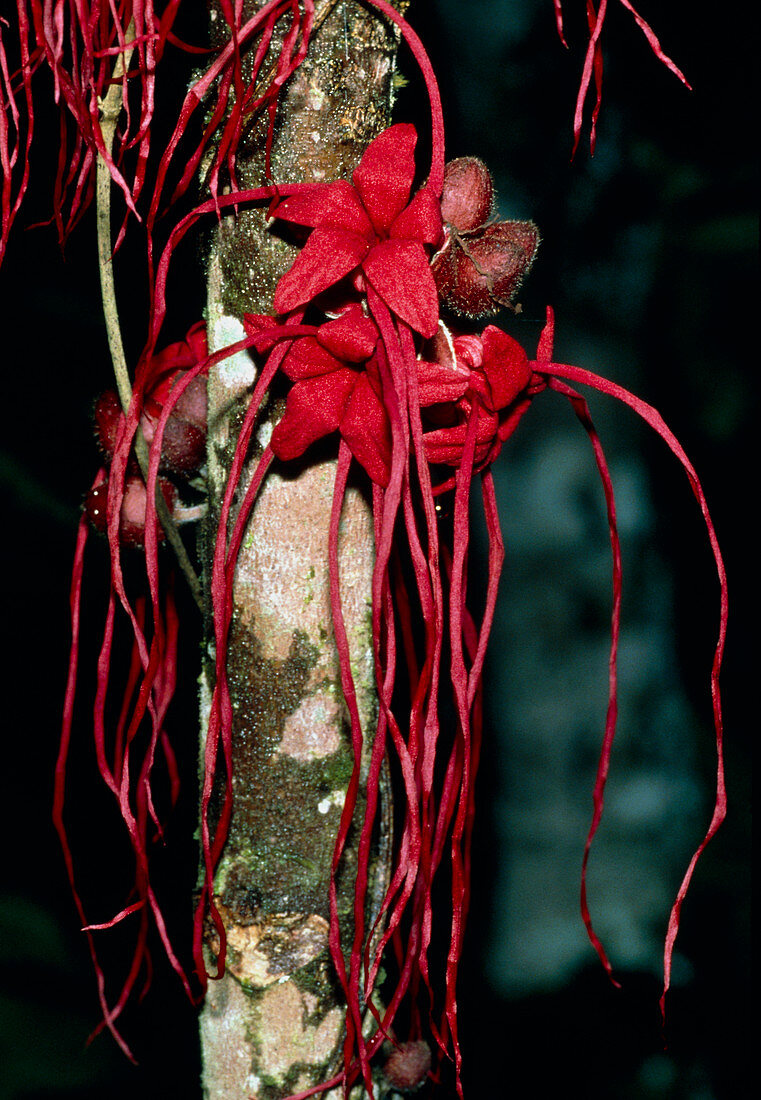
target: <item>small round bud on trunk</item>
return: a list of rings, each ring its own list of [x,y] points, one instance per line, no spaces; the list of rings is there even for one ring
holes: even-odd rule
[[[493,201],[493,183],[491,175],[485,164],[476,157],[467,156],[454,159],[446,164],[441,202],[442,216],[444,222],[452,226],[460,233],[466,233],[477,229],[485,223],[490,215]]]
[[[207,378],[200,375],[192,380],[177,402],[166,423],[162,445],[160,471],[186,478],[191,477],[203,466],[206,457],[207,411]],[[94,408],[94,423],[96,439],[105,458],[110,462],[115,449],[120,423],[124,420],[117,392],[111,389],[99,395]],[[140,429],[149,447],[154,437],[155,428],[161,413],[161,404],[149,395],[140,419]]]
[[[206,442],[207,378],[198,375],[183,393],[168,418],[162,442],[160,466],[161,472],[174,474],[183,477],[192,477],[204,464],[206,457]],[[141,427],[146,440],[150,444],[153,438],[158,417],[151,411],[144,412],[141,418]]]
[[[140,477],[128,476],[125,481],[124,491],[121,506],[119,537],[124,546],[143,547],[145,540],[145,526],[147,493],[145,484]],[[84,509],[93,527],[102,533],[106,533],[107,519],[108,479],[91,488],[85,500]],[[176,490],[171,483],[163,479],[158,479],[161,490],[168,507],[172,510],[176,497]],[[165,539],[165,534],[159,524],[158,537],[161,542]]]
[[[533,261],[540,239],[537,227],[532,222],[506,221],[484,226],[480,231],[463,239],[453,236],[432,261],[432,270],[443,306],[456,313],[473,319],[496,313],[502,306],[511,306],[513,299]]]
[[[394,1089],[407,1093],[415,1092],[423,1086],[431,1069],[431,1053],[428,1044],[422,1040],[404,1042],[392,1051],[383,1068],[383,1072],[388,1082]]]

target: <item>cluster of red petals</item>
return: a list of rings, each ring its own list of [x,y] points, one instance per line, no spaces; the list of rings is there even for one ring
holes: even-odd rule
[[[440,203],[434,192],[425,185],[409,200],[415,176],[414,152],[417,138],[413,125],[399,124],[386,129],[368,147],[350,182],[339,179],[286,199],[272,208],[273,217],[313,229],[291,269],[280,279],[273,302],[277,313],[286,313],[308,303],[352,273],[355,287],[361,291],[368,282],[394,315],[426,338],[435,335],[438,321],[438,293],[429,267],[428,247],[438,245],[443,235]]]
[[[451,341],[440,338],[433,343],[439,355],[435,361],[420,360],[418,374],[421,406],[427,406],[425,421],[441,425],[424,433],[425,452],[429,462],[457,467],[461,465],[471,416],[476,418],[474,468],[476,473],[493,462],[516,424],[511,412],[525,395],[532,373],[527,354],[517,341],[493,325],[488,325],[481,334],[454,336]]]
[[[302,336],[291,341],[279,369],[292,381],[284,413],[273,431],[270,444],[275,455],[284,462],[300,457],[315,442],[337,431],[376,485],[387,486],[391,467],[392,439],[389,417],[383,399],[377,348],[379,335],[375,324],[356,303],[338,317],[317,327],[314,336]],[[415,360],[418,401],[429,429],[423,436],[425,455],[429,463],[461,466],[470,417],[476,416],[474,473],[492,464],[515,425],[514,411],[533,377],[526,352],[514,339],[491,324],[480,334],[450,336],[442,329],[427,346],[428,353]],[[287,339],[271,316],[244,315],[245,329],[251,334],[277,330],[282,341]]]
[[[381,385],[375,351],[379,338],[377,327],[358,304],[353,304],[337,317],[317,327],[314,336],[303,336],[291,341],[279,368],[293,383],[288,395],[284,414],[274,429],[270,444],[275,455],[284,462],[300,457],[313,442],[337,431],[374,482],[384,486],[388,483],[391,451],[391,431],[382,398]],[[271,317],[244,314],[244,325],[250,334],[280,328]]]

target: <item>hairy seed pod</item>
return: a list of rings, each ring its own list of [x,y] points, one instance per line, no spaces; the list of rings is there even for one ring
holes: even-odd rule
[[[485,223],[491,214],[493,199],[493,183],[491,175],[485,164],[477,158],[470,156],[465,156],[450,161],[446,164],[441,202],[442,219],[461,233],[466,233],[477,229]]]
[[[392,1051],[383,1068],[383,1072],[390,1085],[401,1092],[412,1093],[420,1089],[425,1082],[431,1069],[431,1053],[428,1044],[422,1040],[404,1042]]]
[[[114,389],[108,389],[99,395],[95,403],[93,414],[95,436],[101,451],[106,459],[110,462],[115,449],[120,420],[122,416],[122,410],[118,395]]]
[[[505,221],[484,226],[479,232],[462,239],[454,235],[435,257],[432,263],[432,270],[443,305],[453,312],[471,318],[477,318],[495,313],[502,307],[511,305],[525,275],[531,266],[539,244],[539,233],[535,223],[520,221]]]
[[[206,455],[207,378],[203,376],[196,376],[182,394],[167,421],[162,442],[160,468],[161,472],[190,477],[197,472],[204,463]],[[147,443],[151,443],[160,413],[160,406],[154,411],[154,403],[149,401],[141,419],[141,427]]]
[[[162,443],[160,471],[188,478],[199,471],[205,460],[207,404],[207,378],[199,375],[191,381],[168,418]],[[110,461],[114,452],[120,423],[123,417],[119,397],[114,390],[110,389],[103,392],[96,401],[94,409],[94,423],[96,439],[106,459]],[[140,427],[147,444],[151,444],[162,407],[160,403],[149,396],[140,419]]]

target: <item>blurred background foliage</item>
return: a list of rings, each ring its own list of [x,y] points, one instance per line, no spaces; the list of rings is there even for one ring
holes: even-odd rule
[[[497,468],[509,552],[487,688],[487,727],[472,916],[460,999],[467,1097],[554,1096],[568,1088],[591,1100],[733,1100],[749,1095],[749,863],[751,680],[751,494],[757,496],[751,428],[757,413],[757,359],[752,318],[757,312],[757,165],[752,108],[756,101],[755,29],[749,4],[728,30],[716,13],[681,0],[639,6],[694,87],[690,94],[657,63],[625,10],[612,4],[606,33],[604,98],[594,158],[583,143],[571,162],[571,123],[585,40],[583,4],[566,4],[568,52],[557,42],[550,0],[415,0],[409,15],[432,54],[445,101],[449,155],[479,154],[496,175],[500,216],[531,217],[543,232],[541,253],[521,295],[523,313],[503,323],[532,351],[548,301],[558,317],[556,358],[604,373],[656,405],[680,438],[702,477],[729,568],[732,608],[725,675],[730,819],[705,855],[685,905],[664,1051],[658,1016],[658,960],[668,908],[684,864],[708,820],[714,765],[707,680],[719,597],[694,501],[665,447],[604,398],[591,400],[620,494],[625,579],[621,746],[614,757],[608,822],[591,865],[590,901],[624,987],[612,989],[586,942],[575,895],[604,708],[605,647],[610,587],[603,503],[572,415],[546,394]],[[42,114],[30,194],[0,278],[4,339],[4,432],[0,446],[5,635],[2,769],[3,873],[0,882],[0,1099],[197,1096],[199,1067],[193,1016],[166,964],[158,964],[153,989],[125,1027],[141,1063],[134,1068],[103,1035],[84,1045],[98,1018],[95,986],[50,820],[53,772],[66,667],[68,577],[80,502],[98,466],[89,410],[110,377],[90,222],[80,225],[61,257],[51,228],[24,229],[47,215],[55,155],[54,120]],[[72,761],[71,818],[88,911],[101,920],[116,906],[126,851],[85,747]],[[175,927],[185,927],[194,874],[193,799],[189,796],[168,833],[172,858],[164,869]],[[197,635],[191,627],[183,640],[185,669],[173,719],[188,791],[195,781]],[[105,550],[90,554],[83,669],[94,667],[105,580]],[[125,250],[116,269],[127,322],[144,307],[137,255]],[[177,337],[204,304],[200,269],[190,264],[186,282],[176,288]],[[397,117],[424,121],[418,84],[407,58]],[[118,971],[124,964],[117,932],[104,957]],[[77,731],[86,740],[88,699],[84,692]]]

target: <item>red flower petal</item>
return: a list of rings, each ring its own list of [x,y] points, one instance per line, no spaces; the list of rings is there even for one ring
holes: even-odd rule
[[[462,458],[468,427],[465,422],[450,427],[442,428],[426,433],[423,437],[426,455],[429,462],[454,466],[459,466]],[[498,437],[498,421],[495,415],[480,411],[476,433],[476,445],[475,458],[476,464],[480,463],[486,458]]]
[[[423,244],[413,241],[389,240],[378,244],[372,248],[363,263],[363,270],[376,291],[394,313],[427,339],[431,338],[438,329],[438,295]]]
[[[274,429],[271,441],[272,451],[282,460],[292,459],[302,455],[309,445],[337,429],[348,400],[357,381],[357,374],[347,367],[330,374],[304,380],[295,384],[288,395],[285,413]]]
[[[385,235],[394,221],[407,204],[414,179],[415,169],[414,153],[417,137],[415,129],[411,124],[397,124],[385,130],[370,143],[352,177],[355,186],[376,229],[380,234]]]
[[[495,412],[509,405],[528,385],[531,373],[526,353],[517,341],[494,326],[488,325],[482,334],[483,354],[483,371],[489,383],[493,401],[487,405]]]
[[[305,336],[294,341],[281,364],[281,369],[294,382],[331,373],[344,368],[344,364],[321,345],[315,337]]]
[[[453,427],[437,429],[427,433],[423,436],[426,456],[429,462],[455,466],[459,465],[463,452],[467,429],[466,424],[459,424]]]
[[[337,318],[320,326],[318,330],[318,338],[321,344],[339,359],[350,362],[364,362],[372,355],[378,339],[378,331],[373,321],[366,315],[358,304],[352,304]]]
[[[279,219],[310,227],[328,229],[345,229],[373,239],[374,234],[372,225],[355,189],[348,180],[339,179],[308,192],[296,195],[282,201],[273,211],[273,216]]]
[[[462,367],[420,360],[417,365],[419,401],[422,408],[435,404],[457,401],[467,390],[470,378],[470,372]]]
[[[355,457],[365,469],[372,480],[383,487],[387,486],[390,476],[392,443],[390,425],[383,405],[377,396],[366,375],[361,374],[348,402],[340,423],[340,433]]]
[[[282,326],[273,316],[244,313],[242,319],[244,328],[248,336],[258,336],[256,347],[258,352],[263,353],[272,348],[282,336]],[[271,330],[271,339],[262,340],[262,334]]]
[[[174,383],[178,371],[192,367],[207,355],[206,333],[205,322],[200,322],[191,329],[184,340],[170,344],[152,357],[146,370],[145,381],[145,391],[161,405],[166,399]]]
[[[409,204],[394,221],[389,232],[390,238],[417,240],[425,244],[438,245],[443,235],[443,226],[440,202],[433,192],[426,186],[418,191]]]
[[[193,325],[186,335],[186,341],[193,357],[195,363],[199,362],[208,355],[208,349],[206,323],[205,321],[200,321]]]
[[[367,252],[368,244],[364,238],[355,233],[340,229],[317,229],[313,231],[288,272],[283,275],[278,284],[274,298],[275,313],[284,313],[310,301],[320,293],[338,281],[359,265]]]
[[[249,335],[255,335],[265,331],[271,328],[280,328],[279,323],[271,315],[263,315],[244,313],[242,318],[245,331]]]

